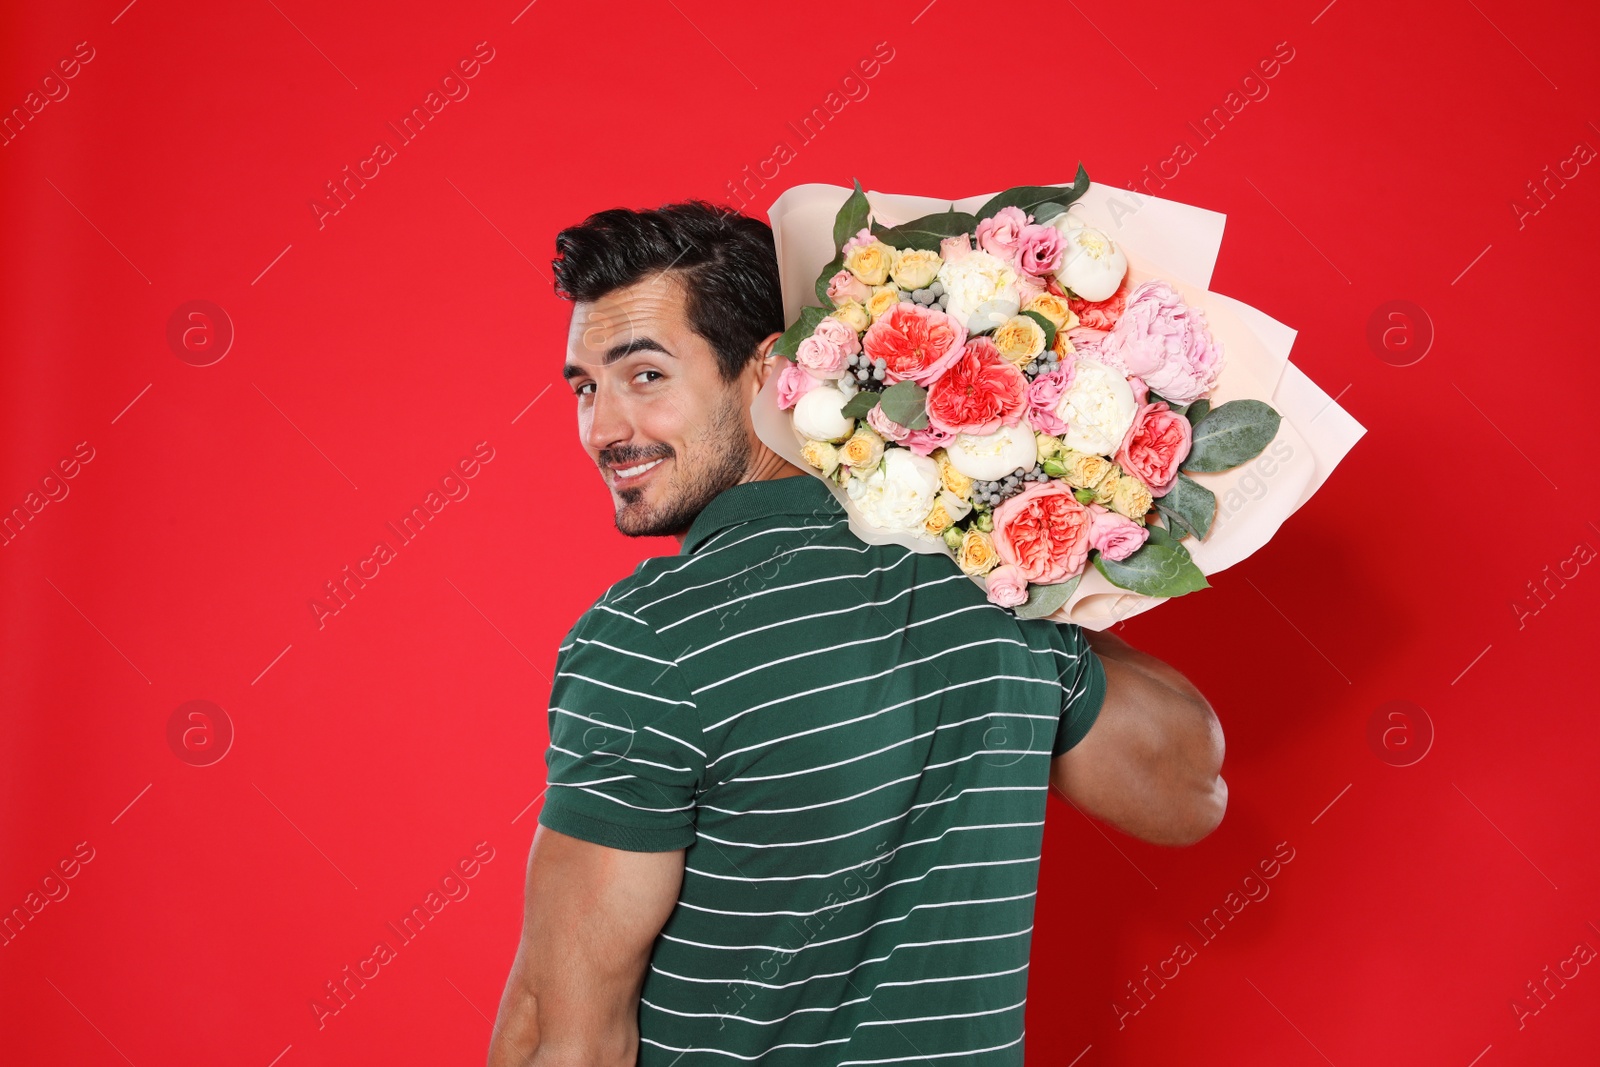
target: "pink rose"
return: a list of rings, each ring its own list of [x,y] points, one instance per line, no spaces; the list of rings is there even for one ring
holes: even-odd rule
[[[1123,313],[1132,284],[1131,275],[1125,275],[1117,291],[1110,297],[1101,301],[1087,301],[1075,296],[1068,298],[1068,306],[1079,318],[1080,325],[1097,330],[1108,331],[1112,328]]]
[[[901,301],[873,322],[861,339],[862,348],[873,361],[883,359],[886,365],[885,384],[890,385],[903,380],[911,380],[927,388],[960,356],[966,337],[965,325],[937,310],[909,301]]]
[[[969,235],[963,234],[958,236],[942,239],[940,246],[940,255],[945,263],[954,263],[968,255],[972,250]]]
[[[841,256],[847,256],[858,248],[872,243],[875,239],[869,227],[865,227],[860,230],[844,244],[841,250]]]
[[[1054,227],[1040,224],[1030,224],[1023,227],[1018,238],[1017,261],[1018,268],[1028,276],[1036,278],[1051,275],[1061,267],[1064,247],[1062,233]]]
[[[931,425],[925,428],[909,431],[907,436],[901,443],[916,454],[926,456],[955,437],[955,432],[943,430]]]
[[[875,404],[867,413],[866,419],[870,427],[887,440],[899,443],[904,441],[913,432],[908,428],[892,420],[882,411],[881,405]]]
[[[1222,346],[1211,337],[1200,310],[1186,306],[1169,284],[1160,280],[1141,283],[1130,292],[1126,308],[1101,345],[1101,352],[1114,358],[1127,375],[1141,377],[1150,388],[1174,403],[1190,403],[1212,390],[1223,363]]]
[[[836,306],[852,300],[865,305],[871,294],[871,287],[858,279],[847,269],[842,269],[830,279],[826,292],[829,298]]]
[[[837,318],[825,317],[817,325],[811,336],[801,341],[796,356],[797,363],[815,376],[826,379],[837,379],[845,373],[847,357],[861,350],[860,340],[854,329]]]
[[[793,407],[803,395],[819,385],[823,384],[822,380],[810,374],[796,363],[785,361],[785,365],[780,374],[777,386],[778,405],[780,409],[788,409]]]
[[[1020,208],[1009,206],[999,210],[996,214],[979,222],[976,228],[976,238],[979,248],[1012,266],[1016,266],[1021,232],[1028,223],[1028,217]]]
[[[1016,565],[1028,581],[1043,584],[1057,583],[1081,572],[1087,559],[1091,513],[1073,497],[1073,488],[1060,481],[1034,482],[1028,489],[1006,500],[994,510],[992,539],[1002,563]]]
[[[1098,504],[1090,503],[1091,522],[1089,530],[1089,546],[1097,550],[1107,559],[1114,561],[1124,560],[1141,546],[1148,536],[1148,528]]]
[[[1016,607],[1026,602],[1028,595],[1028,582],[1019,568],[1013,565],[1002,564],[989,572],[986,578],[987,600],[1002,607]]]
[[[976,337],[967,342],[958,359],[929,387],[926,408],[931,425],[948,432],[981,435],[994,433],[1003,425],[1017,425],[1027,409],[1028,383],[1024,373],[1003,357],[989,337]]]
[[[1141,385],[1134,391],[1141,404],[1114,458],[1120,467],[1148,486],[1153,497],[1164,496],[1176,481],[1181,463],[1192,447],[1192,428],[1187,418],[1172,411],[1166,402],[1143,403],[1147,390]],[[1130,384],[1140,383],[1140,379],[1132,378]]]
[[[1028,392],[1028,421],[1035,429],[1049,434],[1060,435],[1068,431],[1068,426],[1056,415],[1055,410],[1062,396],[1072,384],[1075,368],[1075,359],[1069,357],[1051,370],[1036,377],[1030,384]]]

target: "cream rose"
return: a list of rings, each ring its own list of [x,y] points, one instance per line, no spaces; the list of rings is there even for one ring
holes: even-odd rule
[[[959,433],[945,446],[951,465],[970,479],[990,481],[1002,478],[1019,468],[1030,468],[1035,465],[1037,448],[1034,432],[1024,421],[1012,426],[1002,426],[994,433],[983,435]]]
[[[1058,332],[1074,328],[1079,325],[1076,313],[1071,310],[1065,298],[1047,292],[1035,295],[1024,304],[1022,310],[1035,312],[1043,316],[1053,324]]]
[[[1061,453],[1064,449],[1060,438],[1040,431],[1036,436],[1036,460],[1041,464]]]
[[[1045,334],[1043,328],[1032,318],[1019,314],[1008,319],[990,336],[1002,356],[1015,365],[1024,366],[1043,353],[1045,346]]]
[[[1132,423],[1138,408],[1138,403],[1126,379],[1119,372],[1091,360],[1080,358],[1074,362],[1073,379],[1056,404],[1054,413],[1069,428],[1061,437],[1067,448],[1107,456],[1116,451]]]
[[[854,433],[839,449],[839,461],[857,469],[875,466],[884,454],[884,439],[877,433],[866,426],[859,426]]]
[[[899,301],[899,288],[893,284],[874,287],[864,307],[874,322],[895,306]]]
[[[841,441],[850,435],[855,425],[855,419],[842,416],[841,411],[847,400],[841,391],[829,385],[821,385],[805,393],[796,404],[793,411],[793,421],[796,431],[804,437],[816,441],[833,443]]]
[[[887,279],[896,254],[895,249],[881,241],[874,238],[856,246],[845,254],[844,265],[857,279],[870,286],[882,285]]]
[[[938,465],[944,489],[964,500],[970,500],[973,488],[973,480],[954,467],[946,450],[941,448],[932,453]]]
[[[1111,509],[1126,517],[1142,523],[1153,502],[1152,495],[1149,489],[1135,478],[1122,473],[1117,479],[1110,505]]]
[[[971,527],[967,530],[955,557],[960,570],[970,576],[981,576],[994,569],[1000,561],[990,534]]]
[[[808,440],[801,448],[800,454],[803,461],[819,470],[825,475],[831,475],[839,464],[839,450],[832,444],[824,441]]]
[[[887,450],[880,466],[865,472],[859,471],[849,481],[846,489],[864,521],[877,528],[924,532],[924,526],[934,506],[940,487],[937,465],[932,459],[901,448]]]
[[[938,275],[944,263],[937,251],[918,249],[904,249],[895,253],[890,275],[899,288],[913,290],[926,288]]]
[[[871,324],[871,316],[863,305],[854,301],[847,301],[836,308],[829,317],[835,318],[849,326],[859,334],[867,329]]]
[[[946,261],[937,276],[947,296],[946,313],[965,325],[970,333],[979,333],[999,325],[1020,310],[1020,292],[1016,270],[991,254],[981,251],[974,251],[953,262]]]
[[[1118,468],[1115,464],[1103,456],[1066,448],[1062,453],[1053,458],[1066,469],[1062,477],[1068,484],[1076,488],[1094,488],[1112,471]]]

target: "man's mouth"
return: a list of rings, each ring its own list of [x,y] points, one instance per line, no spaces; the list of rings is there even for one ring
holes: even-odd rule
[[[648,477],[650,473],[662,463],[666,457],[661,457],[625,467],[609,467],[612,477],[612,488],[617,489],[631,488],[640,484]]]

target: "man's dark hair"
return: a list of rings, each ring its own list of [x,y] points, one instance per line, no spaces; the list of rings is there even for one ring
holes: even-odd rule
[[[617,208],[594,213],[581,224],[563,229],[556,238],[558,257],[552,261],[557,295],[572,301],[591,301],[663,271],[671,271],[685,285],[687,322],[715,350],[721,379],[732,382],[752,358],[759,343],[770,334],[784,329],[781,289],[772,231],[766,223],[721,205],[693,199],[645,211]]]

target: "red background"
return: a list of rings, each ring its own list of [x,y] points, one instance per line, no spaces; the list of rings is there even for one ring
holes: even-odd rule
[[[1600,583],[1576,557],[1540,604],[1526,586],[1599,539],[1591,402],[1600,386],[1589,321],[1600,179],[1587,168],[1533,201],[1524,183],[1598,145],[1595,14],[1549,0],[1377,5],[1366,1],[797,6],[791,13],[715,0],[314,5],[303,0],[8,5],[0,23],[0,108],[13,109],[83,40],[95,51],[67,87],[0,150],[0,507],[9,513],[82,441],[94,450],[51,502],[0,550],[4,709],[0,909],[20,908],[81,841],[94,854],[0,950],[1,1060],[32,1064],[480,1063],[519,928],[521,879],[544,779],[545,705],[555,644],[577,613],[644,555],[675,550],[617,535],[558,378],[567,308],[550,293],[548,262],[560,227],[608,206],[728,197],[728,185],[785,139],[797,152],[749,205],[759,213],[789,184],[856,177],[875,189],[957,197],[1028,182],[1068,181],[1080,158],[1097,181],[1121,187],[1197,140],[1189,126],[1223,101],[1281,41],[1295,54],[1213,142],[1201,144],[1160,195],[1230,217],[1213,284],[1300,330],[1292,358],[1370,430],[1316,498],[1260,554],[1214,579],[1214,588],[1125,623],[1123,632],[1186,671],[1211,697],[1227,732],[1230,808],[1223,827],[1185,850],[1146,846],[1051,801],[1028,1015],[1030,1063],[1448,1064],[1451,1067],[1590,1062],[1600,1025],[1600,976],[1583,967],[1541,1003],[1524,984],[1600,945],[1590,681]],[[483,440],[494,450],[460,499],[321,627],[308,605]],[[451,904],[320,1029],[311,1001],[481,841],[494,856]],[[444,111],[321,228],[309,204],[482,40],[495,56]],[[166,339],[179,304],[207,299],[224,309],[237,335],[221,362],[181,361]],[[1407,299],[1425,309],[1435,334],[1424,359],[1406,367],[1368,343],[1368,319],[1383,302]],[[191,699],[219,704],[235,732],[219,762],[194,766],[168,740],[169,719]],[[787,125],[822,105],[856,64],[888,41],[894,58],[803,145]],[[1193,927],[1285,841],[1294,855],[1211,943]],[[1119,1027],[1128,984],[1186,940],[1197,954]],[[1385,740],[1369,741],[1369,721],[1390,700],[1414,704]]]

